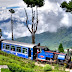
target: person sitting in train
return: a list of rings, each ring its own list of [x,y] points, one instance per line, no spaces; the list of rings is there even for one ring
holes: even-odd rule
[[[40,51],[41,50],[37,49],[37,53],[40,53]]]
[[[11,50],[14,51],[14,49]]]

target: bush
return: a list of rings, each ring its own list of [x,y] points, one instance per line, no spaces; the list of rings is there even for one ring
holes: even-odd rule
[[[12,72],[8,69],[3,69],[2,67],[1,72]]]
[[[63,46],[61,42],[58,49],[59,52],[64,52]]]
[[[28,68],[22,67],[19,65],[12,63],[13,64],[8,64],[9,69],[13,72],[34,72],[32,69]]]
[[[52,69],[52,67],[48,64],[46,64],[43,69],[45,70],[43,71],[51,71]]]
[[[35,62],[34,62],[30,60],[24,59],[20,57],[10,54],[5,53],[7,52],[0,51],[0,65],[7,65],[11,72],[35,72],[33,71],[35,66]]]

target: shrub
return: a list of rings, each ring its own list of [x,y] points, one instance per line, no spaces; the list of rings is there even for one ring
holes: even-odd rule
[[[13,72],[35,72],[33,70],[29,68],[21,67],[20,65],[12,63],[13,64],[8,64],[9,69]]]
[[[33,71],[35,66],[35,65],[33,61],[25,59],[22,58],[11,54],[7,54],[6,52],[0,51],[0,65],[7,65],[11,72],[35,72]]]
[[[8,69],[3,69],[2,67],[1,72],[12,72]]]
[[[63,46],[61,42],[58,49],[59,52],[64,52]]]
[[[48,64],[47,64],[43,67],[44,71],[51,71],[52,69],[52,67]]]

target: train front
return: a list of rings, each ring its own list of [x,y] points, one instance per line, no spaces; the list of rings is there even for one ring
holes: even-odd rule
[[[72,65],[71,58],[67,52],[67,54],[61,53],[57,53],[59,52],[48,50],[50,49],[44,46],[37,46],[37,60],[42,61],[46,62],[44,61],[52,63],[64,64],[63,65],[65,64],[70,66],[71,67],[72,66],[71,63]]]

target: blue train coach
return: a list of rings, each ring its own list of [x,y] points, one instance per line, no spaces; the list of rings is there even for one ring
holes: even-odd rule
[[[34,53],[34,49],[33,49],[36,45],[35,44],[31,44],[20,42],[8,40],[4,40],[2,41],[1,42],[1,50],[7,53],[13,54],[20,57],[29,59],[33,60],[34,56],[33,58],[34,54],[33,51]]]

